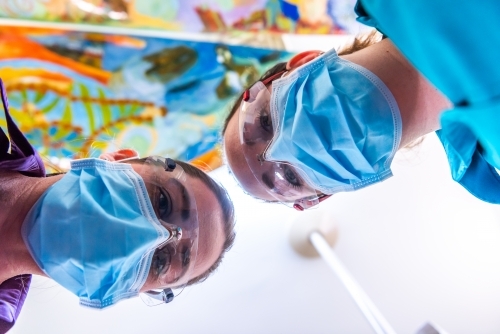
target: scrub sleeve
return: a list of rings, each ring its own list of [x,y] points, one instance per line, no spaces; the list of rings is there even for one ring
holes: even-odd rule
[[[442,129],[436,132],[447,154],[453,178],[479,199],[500,205],[500,178],[495,168],[500,170],[500,35],[498,31],[500,27],[500,5],[498,0],[469,1],[443,0],[426,0],[412,1],[390,0],[358,0],[355,9],[359,22],[373,27],[389,37],[410,62],[435,86],[453,102],[454,108],[442,113],[441,118]]]
[[[6,92],[3,83],[0,78],[0,92],[6,120],[9,138],[0,127],[0,170],[5,170],[18,171],[25,175],[35,177],[45,177],[45,169],[41,159],[38,154],[15,124],[9,113]],[[0,333],[5,333],[12,328],[16,321],[26,298],[31,281],[31,275],[20,275],[7,280],[0,285]]]

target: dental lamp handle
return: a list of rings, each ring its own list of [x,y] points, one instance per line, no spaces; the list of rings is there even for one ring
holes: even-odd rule
[[[397,334],[363,290],[340,261],[330,246],[319,232],[313,232],[309,237],[311,242],[323,259],[330,267],[333,270],[349,293],[360,310],[373,329],[378,334]]]

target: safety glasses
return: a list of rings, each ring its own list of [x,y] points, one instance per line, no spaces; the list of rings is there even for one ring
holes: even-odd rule
[[[198,246],[199,226],[196,200],[187,176],[182,167],[176,164],[172,159],[154,156],[143,160],[136,160],[132,165],[134,169],[143,178],[156,217],[165,228],[171,232],[171,237],[161,245],[158,246],[154,252],[149,273],[158,283],[158,287],[167,286],[181,289],[191,280],[194,266],[196,261]],[[169,288],[158,292],[150,290],[147,294],[152,298],[168,302],[174,298]]]
[[[310,185],[304,172],[299,168],[284,161],[268,161],[265,156],[266,151],[271,145],[276,133],[272,120],[271,109],[271,94],[267,87],[272,81],[283,76],[287,71],[281,71],[255,84],[244,92],[238,115],[238,124],[241,147],[247,163],[255,178],[270,195],[279,202],[291,206],[300,211],[310,208],[318,204],[330,196],[322,193]]]

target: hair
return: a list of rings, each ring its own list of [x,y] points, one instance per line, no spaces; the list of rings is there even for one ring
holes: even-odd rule
[[[348,55],[365,48],[378,42],[381,40],[382,36],[380,33],[375,30],[372,30],[368,33],[362,34],[355,37],[353,41],[349,44],[340,47],[337,51],[338,55]],[[222,129],[222,134],[223,136],[227,128],[229,122],[234,115],[239,109],[243,96],[243,94],[241,94],[231,108],[229,112],[224,121]],[[280,62],[275,65],[265,72],[262,76],[258,81],[262,81],[280,72],[285,70],[287,62]],[[253,83],[244,89],[246,90],[253,85]]]
[[[227,192],[223,187],[204,172],[198,168],[183,161],[175,160],[176,163],[184,170],[186,174],[202,181],[212,192],[216,197],[222,209],[223,221],[223,228],[225,239],[221,253],[214,263],[202,274],[190,279],[186,285],[190,285],[203,282],[218,268],[226,252],[230,250],[234,244],[235,236],[234,228],[235,224],[235,218],[234,207],[230,198]],[[128,163],[144,163],[147,158],[139,158],[137,159],[129,160]],[[45,175],[49,177],[66,173],[62,172],[57,172],[49,174]]]

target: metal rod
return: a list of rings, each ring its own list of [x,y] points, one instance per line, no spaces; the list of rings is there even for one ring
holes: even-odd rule
[[[311,242],[323,259],[335,273],[348,291],[350,295],[375,332],[378,334],[397,334],[373,303],[360,286],[351,275],[336,255],[333,250],[321,234],[317,232],[312,232],[309,238]]]

